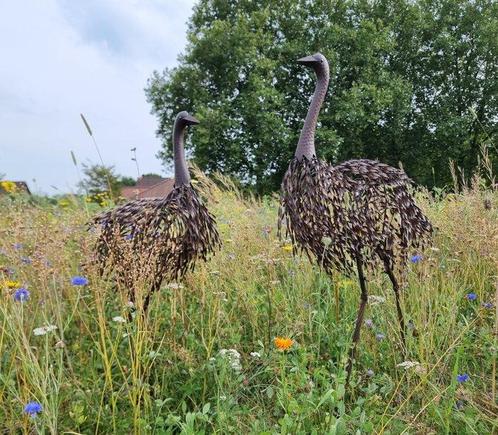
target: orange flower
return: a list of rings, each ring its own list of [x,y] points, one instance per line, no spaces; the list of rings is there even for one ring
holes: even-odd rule
[[[277,349],[283,351],[289,350],[293,345],[295,341],[290,338],[286,337],[277,337],[275,338],[274,339],[274,343]]]

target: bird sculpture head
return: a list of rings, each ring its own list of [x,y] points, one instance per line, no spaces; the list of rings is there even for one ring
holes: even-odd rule
[[[174,122],[178,122],[180,125],[184,126],[195,125],[199,124],[199,122],[196,118],[191,115],[186,111],[182,111],[177,114],[176,121]]]
[[[329,72],[329,67],[328,62],[324,55],[320,53],[315,53],[315,54],[298,59],[297,63],[304,65],[313,69],[317,72]]]

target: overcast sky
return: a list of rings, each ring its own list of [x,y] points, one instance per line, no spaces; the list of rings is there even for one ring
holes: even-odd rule
[[[120,174],[136,177],[136,166],[131,160],[130,148],[136,147],[141,172],[162,172],[161,162],[155,157],[161,143],[155,135],[157,124],[145,99],[144,87],[153,70],[174,66],[178,55],[185,47],[186,23],[191,13],[194,0],[0,0],[0,173],[6,174],[6,179],[27,181],[33,191],[57,194],[52,185],[63,191],[74,191],[79,177],[70,157],[70,150],[74,151],[79,162],[98,162],[98,156],[78,114],[83,113],[90,123],[106,164],[112,164]]]

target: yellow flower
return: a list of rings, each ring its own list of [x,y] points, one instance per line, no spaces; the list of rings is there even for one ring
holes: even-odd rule
[[[4,286],[8,288],[9,289],[19,288],[20,286],[20,282],[18,281],[7,280],[5,281],[4,282]]]
[[[16,191],[17,187],[15,183],[11,181],[0,181],[0,186],[4,191],[8,193],[12,193]]]
[[[274,343],[277,349],[281,351],[285,351],[290,349],[293,345],[295,341],[290,338],[286,337],[275,337],[274,339]]]
[[[286,252],[291,252],[293,251],[293,247],[292,244],[286,244],[281,248]]]
[[[70,204],[70,202],[66,199],[63,199],[59,200],[59,205],[64,208],[69,206]]]

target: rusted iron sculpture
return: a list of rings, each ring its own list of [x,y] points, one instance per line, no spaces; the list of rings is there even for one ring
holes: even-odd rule
[[[120,284],[127,288],[132,302],[137,299],[137,280],[148,285],[149,290],[143,299],[143,313],[147,311],[151,294],[159,289],[164,279],[177,280],[194,267],[198,259],[206,260],[208,255],[220,246],[220,241],[214,218],[210,213],[191,184],[184,151],[184,135],[187,126],[198,124],[197,120],[183,110],[177,116],[174,124],[173,133],[175,184],[174,188],[165,198],[152,198],[133,200],[97,216],[94,220],[94,225],[100,230],[96,245],[96,258],[101,274],[112,272]]]
[[[310,259],[314,256],[321,267],[329,274],[335,269],[347,274],[352,274],[356,268],[361,290],[361,300],[357,316],[347,368],[347,384],[350,376],[368,297],[365,271],[381,265],[391,281],[395,295],[396,305],[402,343],[405,350],[405,326],[400,301],[400,289],[395,272],[402,272],[411,251],[422,249],[428,244],[433,227],[416,204],[410,192],[412,182],[402,170],[371,160],[351,160],[335,166],[316,158],[314,139],[318,115],[328,89],[329,79],[329,66],[326,58],[319,53],[298,60],[298,62],[313,69],[317,77],[317,84],[299,140],[295,154],[283,179],[279,217],[279,232],[284,226],[286,234],[292,241],[295,249],[306,253]]]

